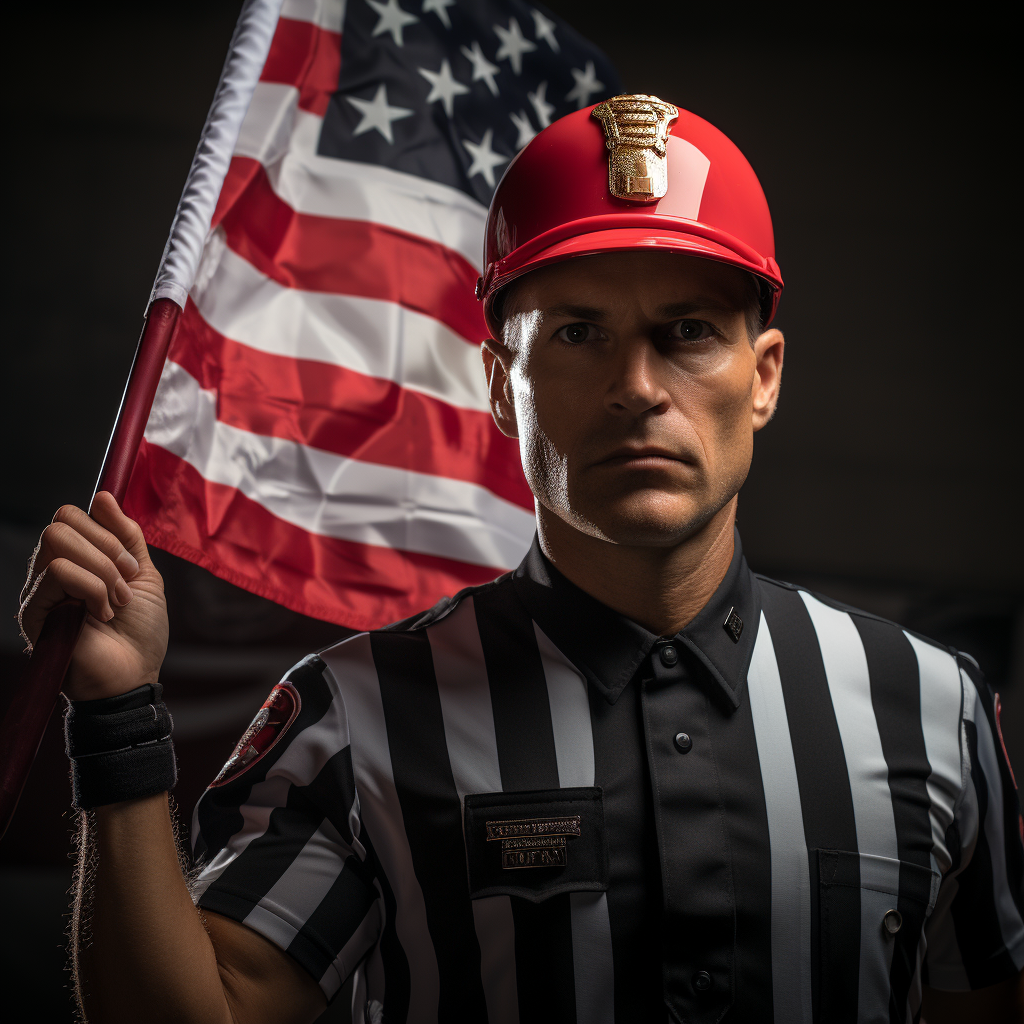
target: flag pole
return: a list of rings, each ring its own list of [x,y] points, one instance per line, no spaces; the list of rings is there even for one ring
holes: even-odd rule
[[[87,615],[84,603],[66,601],[49,612],[0,728],[0,838],[10,823],[51,715]],[[100,490],[111,491],[119,505],[123,502],[131,472],[152,406],[173,332],[181,310],[175,302],[166,298],[155,301],[148,312],[122,400],[90,505]]]
[[[142,333],[93,497],[99,490],[108,490],[122,504],[176,324],[195,279],[222,186],[252,95],[265,63],[281,11],[282,0],[244,0],[220,78],[174,218],[152,290]],[[67,601],[50,611],[0,728],[0,838],[12,818],[53,709],[87,614],[81,601]]]

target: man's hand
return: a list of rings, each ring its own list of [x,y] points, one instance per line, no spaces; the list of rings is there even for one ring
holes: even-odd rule
[[[93,501],[92,516],[69,504],[59,509],[50,525],[43,531],[27,583],[20,618],[25,635],[35,644],[49,610],[70,598],[84,601],[88,615],[62,689],[71,700],[87,700],[118,695],[147,683],[156,683],[167,645],[168,623],[162,578],[152,563],[140,526],[123,514],[110,492],[100,492]]]

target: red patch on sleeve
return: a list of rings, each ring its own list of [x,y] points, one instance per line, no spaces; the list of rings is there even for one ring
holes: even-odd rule
[[[210,786],[221,786],[233,781],[267,754],[292,725],[301,707],[301,699],[295,687],[289,683],[279,683],[274,688],[235,747],[233,752]]]

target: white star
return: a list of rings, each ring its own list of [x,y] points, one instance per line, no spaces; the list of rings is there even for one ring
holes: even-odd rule
[[[418,69],[419,73],[430,82],[431,89],[427,99],[428,104],[440,99],[448,117],[452,117],[454,97],[468,93],[470,89],[453,78],[448,59],[443,59],[439,72],[433,72],[423,68]]]
[[[435,13],[447,29],[451,28],[450,17],[448,13],[447,8],[455,5],[456,0],[423,0],[422,11],[424,15],[431,12]]]
[[[380,19],[373,32],[374,37],[388,32],[392,34],[395,44],[399,46],[404,45],[402,33],[405,26],[418,22],[418,18],[401,9],[398,4],[398,0],[387,0],[386,4],[376,0],[367,0],[368,4],[376,11]]]
[[[555,23],[549,19],[538,10],[533,10],[532,14],[535,24],[535,36],[546,41],[555,53],[560,52],[560,47],[554,35]]]
[[[522,54],[537,50],[536,44],[524,38],[516,19],[511,17],[508,29],[504,29],[496,24],[492,28],[501,40],[501,45],[496,54],[496,60],[508,59],[516,75],[522,74]]]
[[[551,124],[551,118],[555,109],[554,105],[546,101],[546,90],[548,82],[544,81],[539,84],[535,92],[527,94],[541,128],[544,128]]]
[[[477,144],[462,139],[465,148],[469,151],[473,158],[466,175],[470,178],[477,174],[481,174],[490,189],[495,186],[494,167],[507,162],[508,158],[494,152],[491,146],[493,130],[489,128],[485,132],[481,143]]]
[[[472,81],[485,80],[491,93],[497,97],[498,89],[494,81],[494,77],[499,71],[498,67],[490,63],[483,54],[478,41],[474,41],[471,48],[462,45],[461,52],[473,63]]]
[[[585,70],[570,69],[576,83],[572,90],[566,95],[566,100],[577,100],[577,110],[582,108],[590,102],[590,96],[601,91],[604,87],[603,83],[597,80],[593,61],[587,61]]]
[[[372,101],[349,96],[344,97],[362,114],[362,119],[352,135],[359,135],[375,128],[389,143],[393,143],[392,122],[412,115],[415,111],[388,105],[385,84],[381,82]]]
[[[515,145],[517,151],[525,146],[535,137],[537,133],[533,128],[525,111],[520,111],[518,114],[514,112],[509,115],[518,131],[518,136]]]

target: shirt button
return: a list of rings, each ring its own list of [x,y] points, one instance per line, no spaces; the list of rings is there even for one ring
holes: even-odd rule
[[[666,645],[660,649],[659,655],[662,662],[666,667],[672,667],[678,662],[679,656],[676,648],[672,645]]]
[[[712,985],[712,980],[710,974],[705,971],[699,971],[693,976],[692,983],[694,988],[697,992],[702,993],[709,991]]]
[[[883,917],[883,926],[885,930],[889,935],[894,936],[898,933],[902,926],[902,916],[898,910],[894,909],[889,909]]]
[[[678,732],[674,737],[674,743],[678,751],[684,754],[689,752],[692,747],[692,740],[688,733],[682,732]]]

